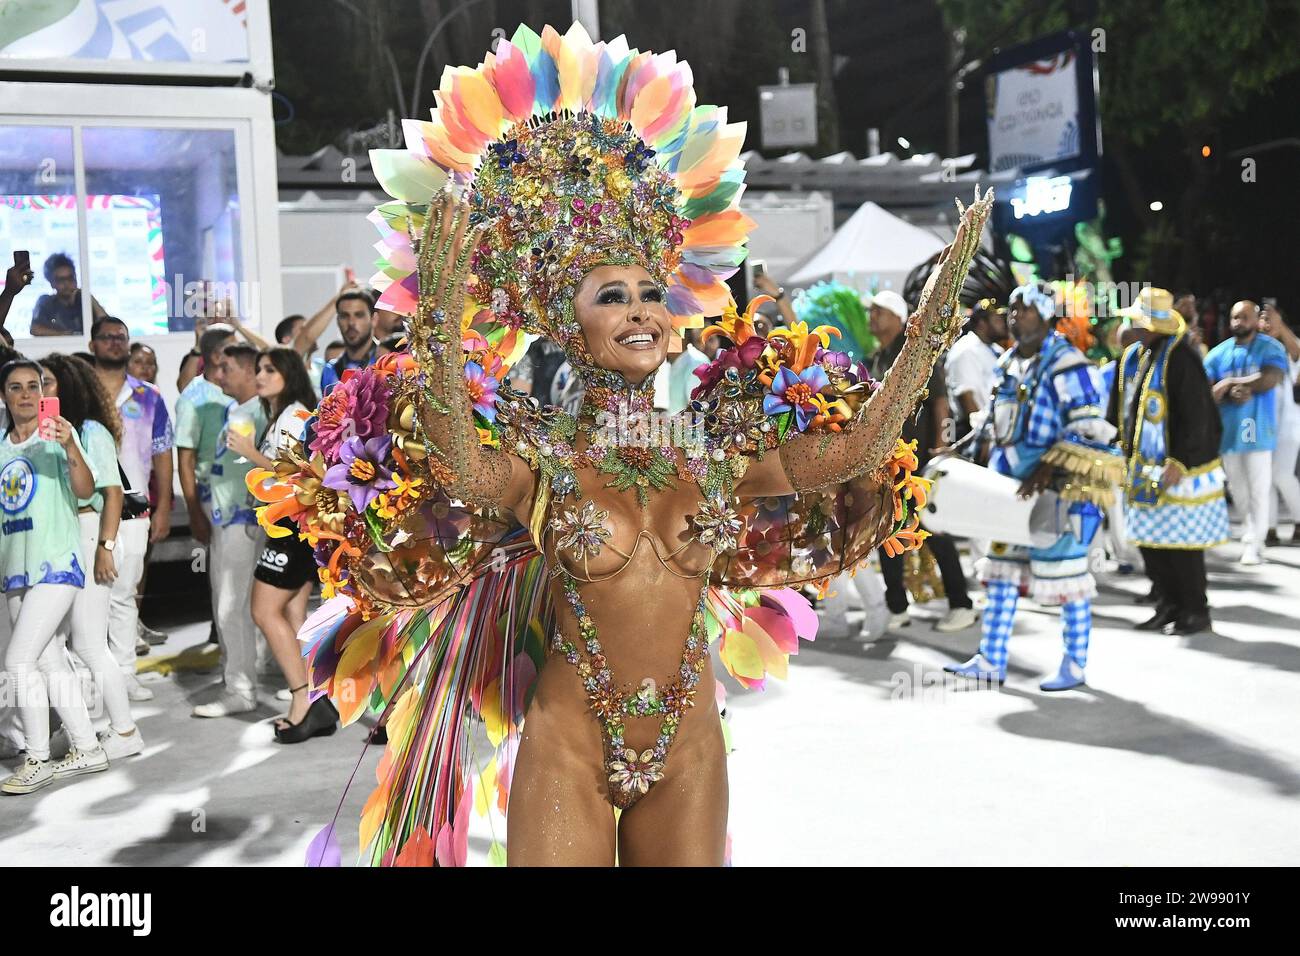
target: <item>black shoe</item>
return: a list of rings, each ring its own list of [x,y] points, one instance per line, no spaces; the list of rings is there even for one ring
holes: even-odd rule
[[[1157,608],[1156,614],[1148,620],[1135,625],[1135,630],[1144,631],[1158,631],[1175,622],[1179,616],[1177,610],[1171,607]]]
[[[312,737],[332,735],[338,728],[339,714],[326,695],[313,701],[303,719],[297,724],[289,723],[275,729],[275,737],[278,742],[286,744],[300,743]]]
[[[1280,546],[1280,539],[1276,529],[1271,529],[1266,533],[1265,546]]]
[[[377,745],[386,745],[388,742],[388,737],[385,726],[381,726],[376,728],[368,739],[368,744]]]
[[[1159,588],[1153,585],[1146,595],[1140,595],[1134,598],[1134,603],[1160,606],[1162,598]]]
[[[1212,630],[1212,620],[1207,612],[1197,614],[1181,615],[1174,621],[1164,627],[1162,632],[1168,635],[1186,636]]]

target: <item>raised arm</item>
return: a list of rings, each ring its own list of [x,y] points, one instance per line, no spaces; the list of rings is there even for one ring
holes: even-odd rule
[[[412,350],[421,368],[420,381],[421,401],[417,403],[420,435],[432,460],[445,465],[434,474],[448,495],[469,504],[505,508],[515,513],[527,502],[535,480],[527,462],[516,456],[481,444],[472,411],[473,402],[464,373],[465,357],[461,340],[461,323],[470,258],[478,241],[479,229],[468,231],[469,206],[447,195],[445,199],[432,201],[418,248],[419,304],[412,330]]]
[[[1265,305],[1269,313],[1269,327],[1271,332],[1283,345],[1291,361],[1300,361],[1300,340],[1289,326],[1280,310],[1274,305]]]
[[[339,297],[350,291],[360,291],[361,287],[349,280],[312,316],[300,326],[291,343],[290,347],[305,357],[311,350],[326,327],[335,319],[337,312],[336,304]]]
[[[7,269],[3,289],[0,289],[0,329],[3,329],[13,300],[26,286],[32,284],[33,274],[30,268],[21,268],[16,264]]]
[[[957,299],[992,205],[991,191],[964,210],[954,241],[946,248],[923,291],[916,312],[907,320],[905,346],[887,373],[880,388],[838,432],[801,434],[780,446],[779,454],[751,464],[737,490],[752,495],[783,495],[843,482],[880,467],[893,453],[904,424],[924,397],[934,362],[960,332],[962,323],[957,315]]]

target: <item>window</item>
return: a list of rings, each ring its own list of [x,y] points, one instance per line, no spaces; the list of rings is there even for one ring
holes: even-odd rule
[[[73,129],[68,127],[0,126],[0,253],[4,254],[3,267],[8,268],[17,252],[26,250],[35,276],[32,287],[14,303],[6,324],[11,334],[18,338],[36,335],[82,334],[82,312],[78,263],[80,246],[76,196]]]
[[[110,314],[125,321],[133,338],[194,329],[195,316],[211,314],[213,302],[230,304],[241,315],[249,315],[252,293],[244,279],[235,130],[74,125],[68,126],[0,126],[0,250],[6,269],[15,250],[28,250],[35,277],[34,287],[14,302],[7,325],[14,338],[47,335],[85,337],[94,318]],[[82,170],[75,168],[79,141]]]
[[[190,330],[210,299],[228,300],[245,316],[249,310],[240,253],[240,215],[233,130],[152,129],[129,127],[86,127],[82,132],[86,190],[89,288],[108,311],[126,322],[133,336]]]

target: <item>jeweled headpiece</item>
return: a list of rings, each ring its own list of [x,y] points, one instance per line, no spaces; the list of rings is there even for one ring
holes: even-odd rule
[[[371,282],[383,292],[378,305],[404,315],[414,314],[419,290],[411,237],[420,235],[429,200],[450,182],[469,196],[473,222],[489,225],[472,261],[473,298],[498,324],[549,336],[562,345],[580,368],[587,365],[585,344],[572,314],[571,297],[585,273],[600,264],[640,264],[666,287],[666,304],[675,328],[699,327],[703,316],[721,314],[730,296],[725,281],[746,257],[745,240],[754,223],[738,209],[745,171],[738,158],[746,126],[726,123],[726,109],[696,105],[690,68],[670,51],[659,55],[629,49],[625,38],[595,44],[576,22],[563,37],[548,25],[539,36],[523,25],[478,67],[445,69],[430,122],[404,120],[405,150],[372,150],[372,168],[386,192],[399,201],[378,206],[372,217],[382,231],[380,271]]]

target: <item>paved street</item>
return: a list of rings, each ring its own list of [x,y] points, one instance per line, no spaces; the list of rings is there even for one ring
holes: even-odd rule
[[[773,682],[764,694],[732,690],[728,703],[735,752],[729,760],[734,864],[1023,864],[1199,865],[1294,864],[1300,857],[1300,745],[1295,734],[1300,685],[1300,633],[1294,617],[1300,581],[1300,548],[1270,548],[1268,566],[1242,569],[1235,544],[1215,552],[1210,566],[1215,633],[1181,639],[1130,631],[1149,611],[1131,600],[1147,586],[1140,576],[1107,576],[1098,602],[1087,689],[1054,696],[1037,691],[1038,679],[1055,670],[1060,651],[1056,615],[1024,602],[1011,647],[1011,677],[1002,691],[973,691],[942,681],[941,664],[970,656],[979,633],[939,634],[920,618],[900,635],[866,645],[850,640],[821,640],[795,657],[788,683]],[[309,839],[332,817],[347,779],[360,757],[357,781],[341,808],[339,836],[345,865],[355,858],[357,815],[371,786],[380,748],[364,749],[361,726],[293,748],[274,744],[268,720],[281,710],[266,691],[262,711],[245,719],[199,720],[188,716],[193,701],[208,699],[215,674],[181,670],[143,676],[158,697],[136,709],[149,749],[101,774],[0,802],[0,858],[7,864],[300,865]],[[201,648],[208,626],[195,622],[177,628],[144,667],[164,670],[186,647]],[[470,841],[472,862],[485,861],[489,832],[479,820]]]

